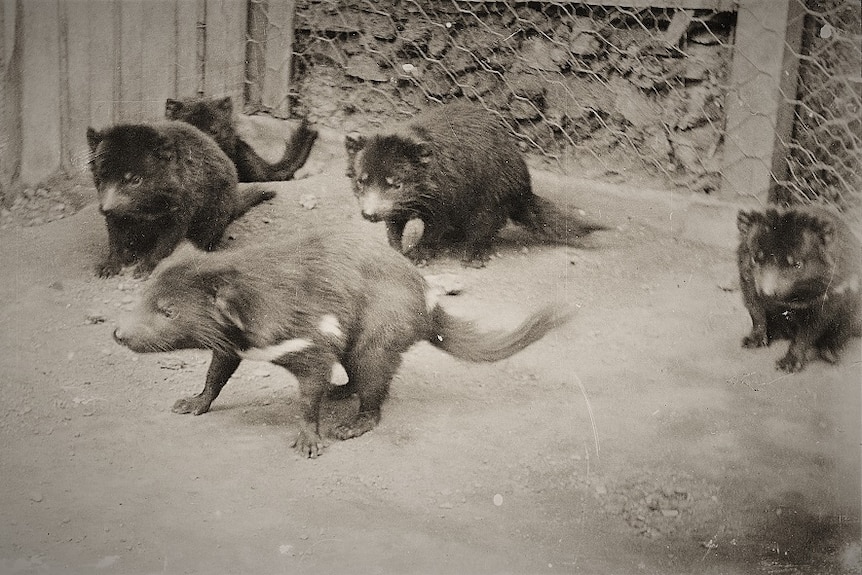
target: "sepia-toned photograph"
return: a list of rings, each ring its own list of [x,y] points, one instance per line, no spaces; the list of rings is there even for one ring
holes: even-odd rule
[[[862,575],[862,1],[839,0],[0,0],[0,575],[311,574]]]

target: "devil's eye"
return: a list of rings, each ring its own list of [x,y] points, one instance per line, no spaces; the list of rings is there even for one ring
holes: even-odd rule
[[[163,316],[168,319],[175,319],[178,315],[178,311],[175,306],[167,302],[159,302],[156,306],[157,311]]]
[[[123,178],[126,183],[132,186],[139,186],[142,182],[142,176],[134,174],[130,172],[125,173]]]

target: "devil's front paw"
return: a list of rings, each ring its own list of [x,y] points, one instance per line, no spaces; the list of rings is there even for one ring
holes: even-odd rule
[[[742,339],[742,346],[745,348],[755,348],[770,346],[770,340],[765,329],[761,330],[756,329]]]
[[[805,353],[800,354],[791,350],[782,358],[776,362],[776,368],[789,373],[796,373],[802,371],[805,365]]]
[[[202,395],[197,395],[190,397],[181,399],[175,402],[172,408],[173,413],[185,414],[190,413],[198,415],[208,412],[212,401],[209,398]]]
[[[118,261],[113,259],[109,259],[97,265],[95,269],[96,275],[101,278],[108,278],[117,275],[122,268],[122,264]]]
[[[315,458],[322,455],[325,445],[318,433],[303,428],[298,434],[292,445],[300,456],[307,458]]]

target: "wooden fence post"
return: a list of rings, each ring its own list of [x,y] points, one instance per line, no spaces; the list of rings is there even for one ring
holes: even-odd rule
[[[246,48],[245,104],[251,109],[257,111],[262,105],[262,89],[266,71],[265,53],[266,49],[267,17],[267,9],[266,0],[251,0],[249,6]]]
[[[796,93],[798,60],[805,12],[801,0],[740,0],[737,21],[732,68],[725,101],[726,127],[721,190],[724,199],[755,198],[764,204],[774,174],[777,179],[782,179],[786,171],[784,157],[792,128]]]

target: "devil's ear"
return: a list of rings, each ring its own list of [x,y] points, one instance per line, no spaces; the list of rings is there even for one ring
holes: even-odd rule
[[[835,227],[834,223],[823,218],[819,218],[819,234],[824,247],[828,247],[833,242],[835,235]]]
[[[248,308],[246,296],[240,288],[237,279],[238,273],[234,270],[221,270],[208,275],[209,288],[212,299],[215,317],[216,321],[221,325],[229,327],[235,327],[241,331],[245,330],[246,324],[244,310]]]
[[[245,324],[241,308],[238,304],[237,291],[230,286],[225,286],[218,289],[214,297],[215,307],[223,325],[232,325],[244,332]]]
[[[413,152],[415,156],[421,164],[427,164],[431,162],[433,158],[433,150],[431,145],[427,142],[421,141],[413,142]]]
[[[345,148],[349,154],[353,154],[365,148],[368,139],[362,134],[358,132],[349,132],[345,138]]]
[[[103,138],[103,134],[91,127],[88,127],[86,131],[86,136],[87,140],[91,153],[95,153],[96,149]]]
[[[182,102],[179,100],[168,98],[165,105],[165,118],[171,120],[175,119],[182,108],[184,107]]]
[[[737,227],[742,235],[747,235],[753,226],[762,224],[765,220],[763,214],[757,211],[751,210],[753,211],[740,210],[737,215]]]
[[[232,114],[233,110],[233,105],[231,96],[226,96],[216,101],[217,107],[223,110],[229,112],[227,113]]]

